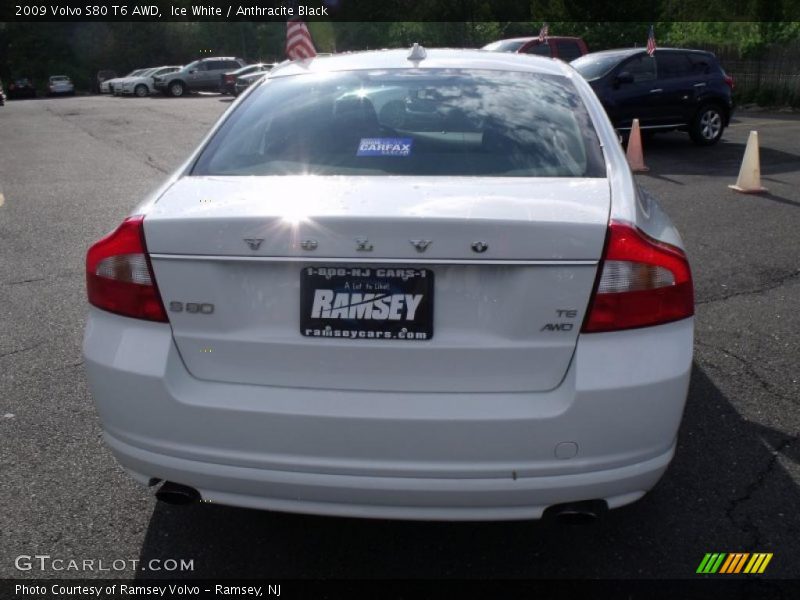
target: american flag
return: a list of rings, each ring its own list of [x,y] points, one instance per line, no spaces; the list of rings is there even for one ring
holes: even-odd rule
[[[540,43],[545,41],[549,34],[549,26],[547,23],[543,23],[539,33],[539,41]]]
[[[316,53],[311,36],[305,23],[299,20],[287,20],[286,55],[291,60],[316,57]]]
[[[654,28],[652,24],[649,29],[646,51],[647,51],[648,55],[653,56],[656,49],[656,43],[654,33]]]

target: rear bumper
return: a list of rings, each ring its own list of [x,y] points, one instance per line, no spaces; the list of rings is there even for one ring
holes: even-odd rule
[[[351,517],[435,520],[494,520],[539,519],[547,507],[573,499],[604,499],[611,509],[636,501],[656,483],[666,469],[674,453],[674,446],[662,455],[643,462],[603,471],[541,477],[497,478],[368,477],[259,469],[195,461],[149,452],[121,441],[107,433],[104,440],[134,478],[145,484],[151,478],[147,473],[157,472],[165,480],[187,482],[199,491],[203,501],[257,509]]]
[[[348,392],[219,383],[197,380],[187,372],[174,345],[169,325],[142,322],[91,309],[84,344],[85,364],[108,444],[122,465],[141,481],[154,477],[196,487],[205,500],[239,506],[320,514],[419,519],[501,519],[538,518],[550,504],[604,498],[612,508],[634,501],[655,485],[671,460],[688,387],[691,364],[693,323],[692,319],[648,329],[580,337],[573,361],[561,385],[550,392],[486,394]]]

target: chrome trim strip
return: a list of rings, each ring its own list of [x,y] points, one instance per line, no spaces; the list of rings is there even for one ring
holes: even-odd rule
[[[686,123],[677,123],[679,124],[660,125],[656,125],[640,126],[640,129],[650,129],[669,128],[682,127],[686,126]],[[624,130],[626,131],[631,129],[631,127],[621,127],[617,130]]]
[[[466,265],[513,265],[526,266],[530,265],[553,266],[568,265],[572,266],[583,265],[597,265],[599,260],[518,260],[508,259],[504,260],[496,259],[475,260],[467,259],[440,259],[409,257],[405,258],[348,257],[272,256],[235,256],[171,254],[153,253],[148,256],[153,259],[228,262],[270,262],[327,263],[334,264],[338,263],[355,264],[419,264]]]

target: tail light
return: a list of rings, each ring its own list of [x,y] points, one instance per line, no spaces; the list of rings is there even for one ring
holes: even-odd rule
[[[735,89],[735,82],[734,78],[725,72],[723,70],[723,79],[725,83],[729,86],[732,91]]]
[[[609,235],[594,294],[582,329],[584,333],[614,331],[663,324],[692,316],[694,312],[694,296],[691,272],[685,253],[679,248],[652,238],[631,224],[612,221],[609,226]]]
[[[728,85],[731,89],[732,90],[736,87],[736,83],[733,81],[733,77],[729,75],[725,75],[723,78]]]
[[[118,228],[91,246],[87,253],[86,264],[87,290],[89,303],[104,310],[129,317],[154,321],[167,322],[167,316],[159,294],[146,248],[143,229],[143,215],[126,218]]]

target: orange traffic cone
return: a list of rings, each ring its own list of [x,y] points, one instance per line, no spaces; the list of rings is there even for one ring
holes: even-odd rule
[[[742,193],[756,193],[768,191],[767,189],[761,186],[760,177],[760,163],[758,137],[757,131],[751,131],[749,135],[742,164],[736,184],[728,186],[729,188]]]
[[[640,128],[638,119],[633,119],[632,128],[630,132],[626,154],[630,167],[633,172],[645,172],[650,170],[645,165],[643,159],[643,154]]]

